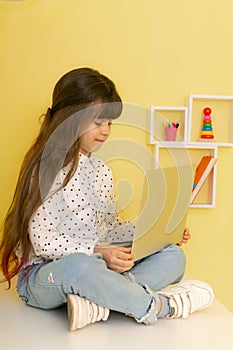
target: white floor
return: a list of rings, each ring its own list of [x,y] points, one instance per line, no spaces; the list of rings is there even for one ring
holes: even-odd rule
[[[3,350],[53,350],[67,350],[72,349],[81,350],[92,349],[96,350],[115,349],[120,350],[127,349],[131,350],[153,349],[192,350],[196,349],[215,350],[233,350],[233,315],[216,300],[209,308],[194,314],[185,320],[180,319],[172,320],[160,320],[151,326],[146,326],[136,323],[133,319],[117,313],[112,312],[107,322],[102,321],[86,327],[81,330],[73,332],[68,331],[66,307],[50,311],[46,311],[33,308],[26,306],[19,300],[14,291],[5,291],[1,285],[0,290],[0,349]]]

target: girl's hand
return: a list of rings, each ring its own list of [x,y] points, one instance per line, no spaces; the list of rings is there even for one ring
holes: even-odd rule
[[[101,253],[103,258],[104,259],[106,263],[108,268],[113,270],[116,272],[121,273],[129,270],[133,267],[134,263],[134,259],[132,254],[131,253],[131,248],[122,247],[110,246],[112,245],[103,247],[96,246],[94,249],[94,253]]]
[[[191,237],[191,236],[190,232],[188,228],[185,228],[183,235],[182,241],[177,244],[178,246],[182,246],[182,244],[186,244]]]

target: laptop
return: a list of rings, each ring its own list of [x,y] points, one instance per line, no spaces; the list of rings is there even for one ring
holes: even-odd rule
[[[182,240],[183,233],[185,228],[188,212],[193,183],[193,165],[180,165],[175,167],[162,168],[145,171],[145,175],[142,188],[135,228],[135,232],[132,244],[132,254],[134,255],[135,261],[150,255],[172,244],[176,244]],[[120,244],[124,246],[130,246],[127,244]]]

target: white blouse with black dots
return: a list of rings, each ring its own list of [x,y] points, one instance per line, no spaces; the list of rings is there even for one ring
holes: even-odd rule
[[[132,241],[134,230],[134,225],[130,222],[120,220],[116,209],[112,176],[110,168],[98,158],[92,155],[88,157],[80,154],[79,165],[75,173],[66,186],[56,192],[61,185],[69,169],[68,167],[62,169],[56,177],[49,194],[46,200],[35,212],[30,221],[29,230],[29,234],[32,245],[29,264],[38,263],[44,260],[59,258],[72,253],[79,252],[85,253],[91,255],[95,246],[99,245],[103,242],[113,242]]]

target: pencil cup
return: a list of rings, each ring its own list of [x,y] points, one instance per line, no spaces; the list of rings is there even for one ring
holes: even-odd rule
[[[177,129],[173,127],[166,126],[165,129],[165,140],[168,141],[176,141]]]

